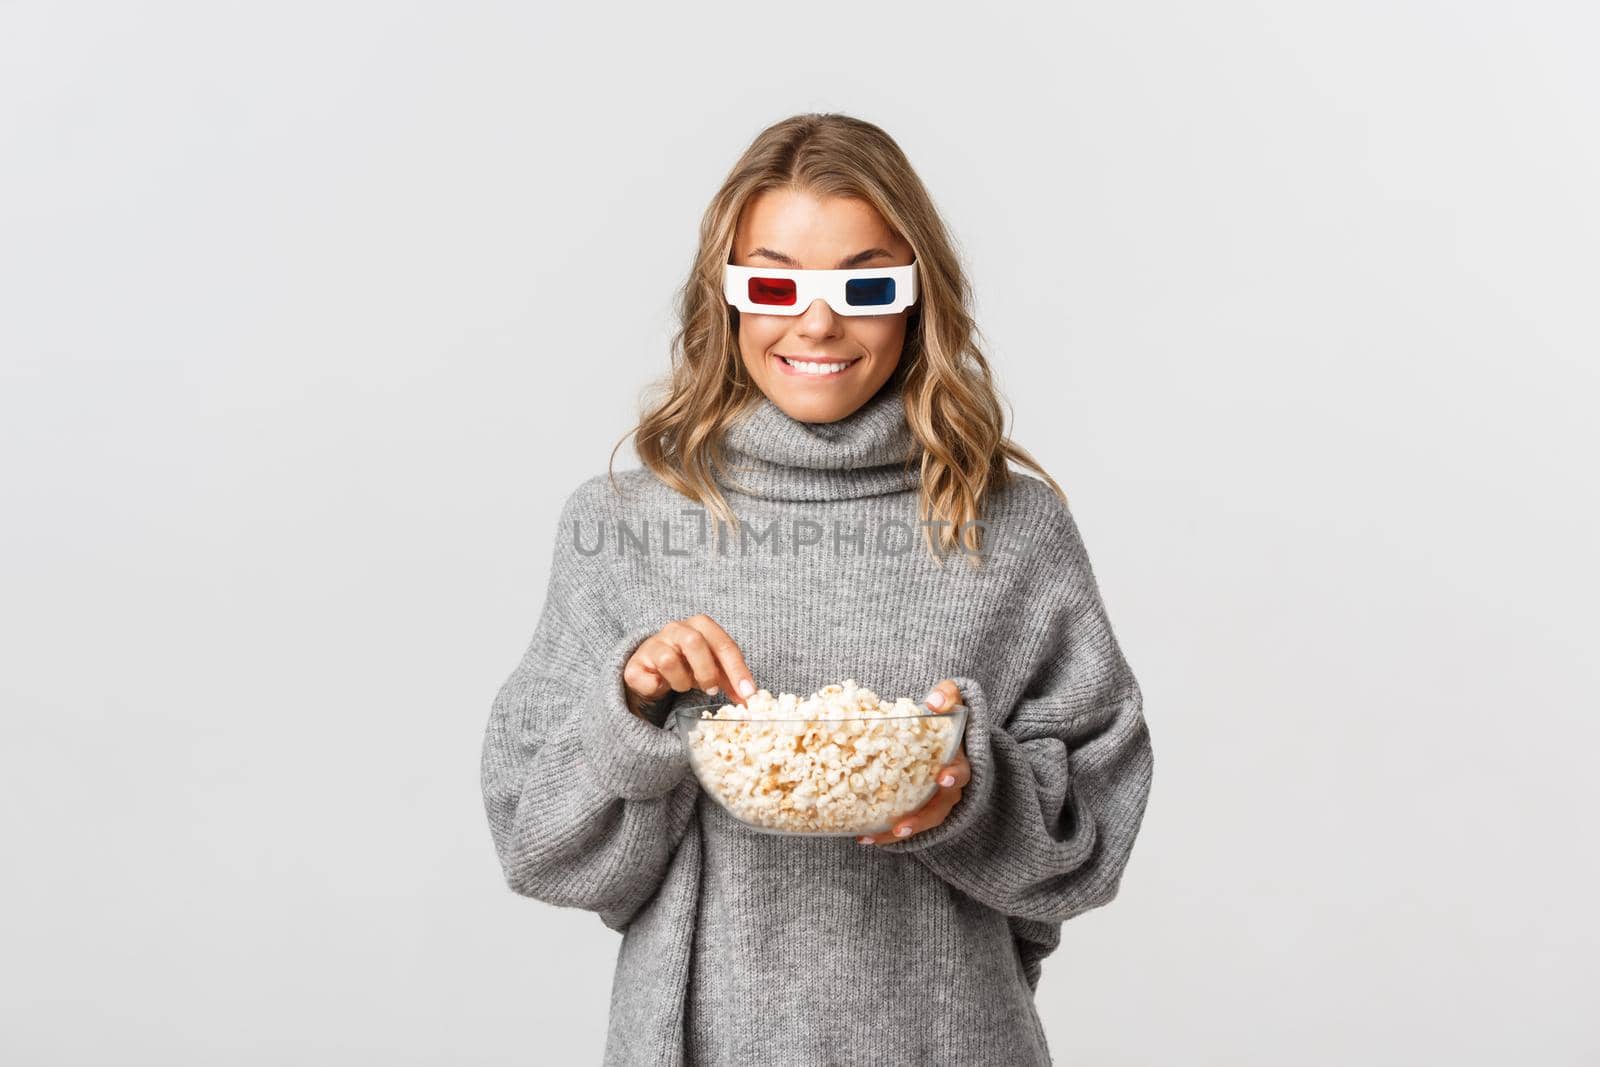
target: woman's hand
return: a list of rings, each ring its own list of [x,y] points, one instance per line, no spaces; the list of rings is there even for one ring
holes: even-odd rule
[[[960,800],[964,786],[970,781],[970,767],[962,741],[953,760],[938,772],[937,778],[940,787],[923,807],[901,818],[890,833],[878,838],[870,836],[857,838],[859,842],[865,844],[886,844],[904,840],[912,834],[933,828],[943,823],[955,805]],[[945,711],[963,702],[958,688],[953,681],[946,679],[935,686],[925,702],[936,711]]]
[[[730,701],[740,703],[757,689],[739,648],[719,624],[704,613],[670,622],[640,644],[624,666],[623,677],[629,709],[640,716],[644,707],[675,691],[682,692],[697,688],[713,696],[726,689]]]

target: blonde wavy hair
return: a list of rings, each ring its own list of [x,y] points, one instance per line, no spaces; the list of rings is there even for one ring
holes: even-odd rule
[[[944,551],[959,548],[975,564],[982,549],[980,521],[988,494],[1012,481],[1007,459],[1034,470],[1065,503],[1067,494],[1030,454],[1008,438],[991,368],[975,341],[971,287],[932,199],[897,143],[879,126],[840,113],[807,113],[785,119],[760,132],[737,162],[703,214],[693,266],[675,301],[680,325],[673,338],[670,372],[651,386],[637,425],[619,440],[611,456],[632,435],[639,459],[662,480],[737,531],[739,521],[714,481],[713,470],[727,469],[721,433],[764,396],[743,365],[737,335],[737,312],[723,298],[723,277],[741,210],[752,197],[768,189],[795,188],[821,198],[844,196],[867,201],[912,247],[918,267],[918,301],[908,316],[904,346],[894,375],[902,379],[907,422],[922,448],[919,517],[924,521],[946,520],[950,525],[922,527],[927,548],[937,562]]]

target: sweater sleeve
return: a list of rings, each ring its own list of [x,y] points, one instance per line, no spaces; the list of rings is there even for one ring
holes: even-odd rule
[[[877,848],[911,854],[961,892],[1011,917],[1056,923],[1113,900],[1142,821],[1152,780],[1153,753],[1140,689],[1116,640],[1075,527],[1067,515],[1067,554],[1046,556],[1043,590],[1032,607],[1043,612],[1037,653],[1023,696],[1010,707],[995,707],[979,678],[953,677],[970,711],[964,740],[971,771],[969,783],[943,824]]]
[[[574,549],[573,524],[578,510],[576,493],[564,507],[545,598],[531,641],[493,701],[481,757],[481,782],[489,826],[507,885],[516,893],[559,906],[594,910],[608,927],[620,933],[655,892],[691,820],[698,790],[682,740],[673,732],[633,714],[626,705],[622,670],[634,650],[660,627],[624,628],[599,607],[609,599],[599,587],[602,569]]]

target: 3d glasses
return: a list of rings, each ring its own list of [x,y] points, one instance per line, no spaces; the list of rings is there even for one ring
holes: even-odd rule
[[[836,314],[847,316],[881,315],[899,312],[917,303],[917,266],[915,261],[908,265],[843,270],[803,269],[725,265],[724,294],[728,304],[746,313],[800,316],[817,298],[826,301]]]

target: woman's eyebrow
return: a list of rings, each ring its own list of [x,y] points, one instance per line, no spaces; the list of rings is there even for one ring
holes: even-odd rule
[[[878,257],[887,257],[893,254],[883,248],[871,248],[841,260],[836,269],[850,269]],[[748,258],[764,257],[798,269],[798,262],[786,254],[763,247],[759,247],[748,253]]]

